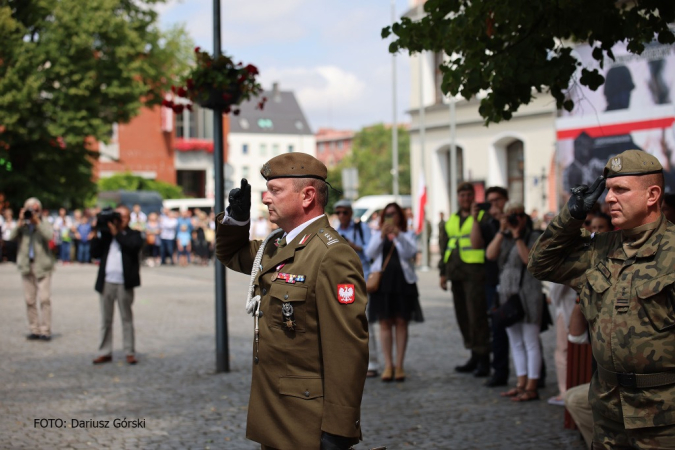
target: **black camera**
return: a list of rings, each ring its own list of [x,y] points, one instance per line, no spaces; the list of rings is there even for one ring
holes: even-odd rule
[[[108,223],[113,222],[121,222],[121,214],[110,207],[106,207],[97,214],[96,219],[96,229],[102,231],[108,231]]]
[[[29,221],[31,220],[33,215],[33,211],[29,209],[25,209],[27,210],[24,210],[23,217],[25,221]]]
[[[511,213],[507,218],[508,223],[512,226],[517,226],[519,223],[519,217],[523,214],[519,213]]]
[[[481,202],[483,203],[478,203],[477,205],[480,211],[481,210],[486,211],[490,210],[491,206],[491,203],[489,202]]]

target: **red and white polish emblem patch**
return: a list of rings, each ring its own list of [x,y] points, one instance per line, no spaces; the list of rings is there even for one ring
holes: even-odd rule
[[[355,289],[353,284],[338,284],[337,289],[338,299],[341,304],[352,304],[355,300]]]

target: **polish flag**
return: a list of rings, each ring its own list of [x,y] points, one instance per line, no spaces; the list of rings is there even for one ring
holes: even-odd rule
[[[425,209],[427,201],[427,193],[425,180],[423,171],[422,173],[421,171],[418,183],[418,191],[417,206],[415,222],[415,230],[416,234],[422,233],[425,222]]]

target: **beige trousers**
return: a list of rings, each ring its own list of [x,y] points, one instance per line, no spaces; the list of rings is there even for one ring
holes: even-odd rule
[[[590,449],[593,441],[593,433],[594,423],[592,410],[588,398],[590,383],[586,383],[571,388],[566,391],[565,398],[565,405],[580,431],[589,449]]]
[[[564,397],[566,391],[567,381],[567,360],[568,338],[568,329],[566,326],[564,318],[562,314],[558,314],[556,318],[555,328],[556,332],[556,347],[554,352],[554,356],[559,393]]]
[[[122,322],[123,340],[124,349],[127,355],[134,355],[135,349],[132,306],[134,298],[134,293],[133,289],[125,289],[123,284],[111,283],[105,282],[103,292],[100,296],[101,322],[100,341],[99,352],[101,356],[107,356],[112,355],[114,303],[117,300],[119,310]]]
[[[51,272],[44,277],[39,279],[35,277],[33,269],[33,264],[31,264],[30,274],[22,276],[29,326],[32,334],[50,336],[51,334]]]

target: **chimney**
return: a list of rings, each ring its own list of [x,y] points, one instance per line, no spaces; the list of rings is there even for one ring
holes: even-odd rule
[[[272,95],[273,101],[278,103],[281,102],[281,97],[279,87],[279,83],[274,81],[272,89]]]

